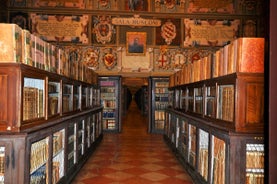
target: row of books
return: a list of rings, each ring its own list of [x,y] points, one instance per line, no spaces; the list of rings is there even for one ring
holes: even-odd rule
[[[208,155],[209,155],[208,153],[208,149],[206,148],[201,148],[199,151],[199,164],[198,168],[199,172],[204,178],[207,182],[208,178],[208,162],[209,158]]]
[[[107,120],[103,120],[103,128],[108,129],[115,129],[116,127],[116,121],[115,120],[105,119]]]
[[[43,117],[43,90],[37,88],[31,87],[24,87],[23,94],[23,120],[28,120]]]
[[[102,100],[102,104],[104,108],[116,108],[116,101],[114,100]]]
[[[30,173],[32,173],[45,164],[48,158],[48,138],[46,138],[32,144],[31,148],[30,165]]]
[[[155,121],[163,120],[164,122],[165,118],[165,112],[163,111],[155,111],[154,116],[155,114]]]
[[[254,173],[247,173],[246,176],[246,184],[254,184],[252,183],[259,184],[264,184],[264,174]]]
[[[211,54],[203,58],[196,60],[191,63],[186,63],[182,69],[176,72],[170,76],[170,88],[178,85],[186,84],[217,77],[226,75],[238,72],[249,73],[264,73],[264,45],[265,43],[264,38],[250,38],[242,37],[235,40],[228,44]]]
[[[64,139],[64,131],[58,131],[60,132],[56,132],[53,136],[53,154],[56,155],[59,151],[63,150],[64,144],[63,145]]]
[[[164,128],[164,120],[157,120],[159,121],[155,120],[155,128],[161,130],[165,129]]]
[[[168,102],[155,102],[155,109],[158,110],[165,110],[168,106]]]
[[[164,87],[160,88],[161,87],[157,88],[156,86],[155,90],[155,93],[168,93],[168,86]]]
[[[213,164],[212,169],[213,167],[213,172],[212,183],[216,184],[220,184],[225,183],[225,148],[226,150],[225,142],[222,140],[215,137],[214,136],[213,143]]]
[[[220,92],[219,98],[218,113],[218,118],[223,120],[233,122],[234,120],[234,115],[235,91],[234,86],[230,85],[221,85],[219,89],[219,94]]]
[[[21,28],[15,24],[0,23],[0,63],[22,63],[37,68],[62,75],[73,79],[83,81],[92,84],[96,84],[98,76],[95,72],[84,64],[80,59],[81,56],[79,52],[76,54],[75,50],[70,47],[61,47],[47,42],[43,40],[39,37],[31,33],[27,30]],[[71,56],[73,52],[75,55]]]
[[[4,175],[5,171],[5,153],[0,150],[0,176],[3,175]]]

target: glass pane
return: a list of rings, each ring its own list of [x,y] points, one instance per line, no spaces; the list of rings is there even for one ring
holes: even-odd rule
[[[204,178],[207,182],[208,178],[208,154],[209,140],[209,136],[208,132],[204,131],[200,129],[199,132],[199,156],[198,171]]]
[[[203,92],[202,88],[196,88],[194,89],[195,93],[195,107],[194,112],[201,114],[203,113]]]
[[[262,144],[247,144],[246,147],[246,184],[257,184],[255,183],[263,184],[264,182],[264,145]]]
[[[195,167],[196,163],[196,127],[192,125],[189,125],[189,156],[188,160],[189,158],[189,163],[193,166]]]
[[[220,184],[225,183],[225,152],[226,146],[224,141],[218,138],[213,136],[212,153],[213,153],[212,158],[212,183],[216,184]]]
[[[52,179],[52,183],[57,183],[60,179],[60,178],[64,176],[64,156],[65,152],[64,147],[65,134],[65,130],[63,129],[53,134],[53,160]]]
[[[56,82],[49,82],[48,87],[48,112],[49,116],[57,114],[60,112],[59,105],[59,101],[60,87],[60,83]]]
[[[235,97],[234,90],[234,85],[220,85],[219,87],[218,104],[218,111],[217,118],[220,119],[231,122],[234,121],[234,101]]]
[[[1,146],[0,149],[0,184],[4,184],[5,174],[5,147]]]
[[[68,156],[68,169],[71,169],[77,161],[76,158],[76,145],[77,147],[76,142],[76,123],[70,123],[68,127],[68,143],[67,148],[68,146],[67,150]]]
[[[180,136],[181,144],[181,149],[180,147],[182,155],[185,159],[187,162],[188,160],[188,143],[189,135],[188,124],[187,120],[182,120],[181,123],[180,128],[181,126],[181,136],[180,134],[181,138]]]
[[[33,143],[31,146],[30,165],[30,183],[47,183],[48,174],[47,169],[48,155],[48,151],[49,139],[48,137],[46,138],[41,140]]]
[[[80,97],[80,93],[79,89],[80,91],[80,86],[75,86],[74,84],[73,89],[73,95],[74,93],[73,100],[73,110],[77,110],[80,109],[80,102],[79,104]]]
[[[37,118],[44,117],[44,80],[40,79],[29,78],[25,77],[24,80],[23,99],[23,120],[29,120]]]
[[[84,108],[88,107],[88,98],[89,100],[88,92],[88,88],[83,86],[82,87],[82,92],[81,101],[82,109],[86,109]]]
[[[210,86],[212,87],[207,87],[206,90],[206,110],[205,115],[211,117],[215,118],[216,116],[215,117],[216,109],[216,103],[215,105],[216,97],[215,99],[216,95],[216,86]]]
[[[63,97],[62,102],[63,100],[62,109],[63,107],[63,112],[68,112],[73,110],[73,102],[72,100],[73,98],[72,85],[63,84]]]

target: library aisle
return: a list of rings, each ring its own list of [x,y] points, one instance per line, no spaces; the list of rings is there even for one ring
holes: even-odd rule
[[[147,118],[142,116],[134,100],[132,101],[126,116],[122,118],[122,133],[118,134],[104,134],[103,140],[84,166],[83,167],[75,178],[72,184],[119,184],[123,183],[130,184],[166,184],[170,183],[179,184],[193,184],[192,179],[180,164],[164,141],[162,135],[152,134],[147,134]]]

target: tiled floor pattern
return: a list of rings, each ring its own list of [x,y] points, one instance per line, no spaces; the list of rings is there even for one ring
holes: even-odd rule
[[[180,164],[164,141],[162,135],[147,134],[147,121],[146,117],[141,116],[136,104],[132,102],[127,114],[122,120],[122,133],[118,134],[105,134],[102,141],[99,146],[83,167],[75,178],[72,184],[150,184],[193,184],[191,178]]]

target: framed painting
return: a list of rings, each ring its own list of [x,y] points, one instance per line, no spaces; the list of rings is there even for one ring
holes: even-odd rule
[[[127,51],[126,55],[145,55],[146,47],[146,36],[147,36],[146,32],[127,32],[126,35],[126,45]]]

